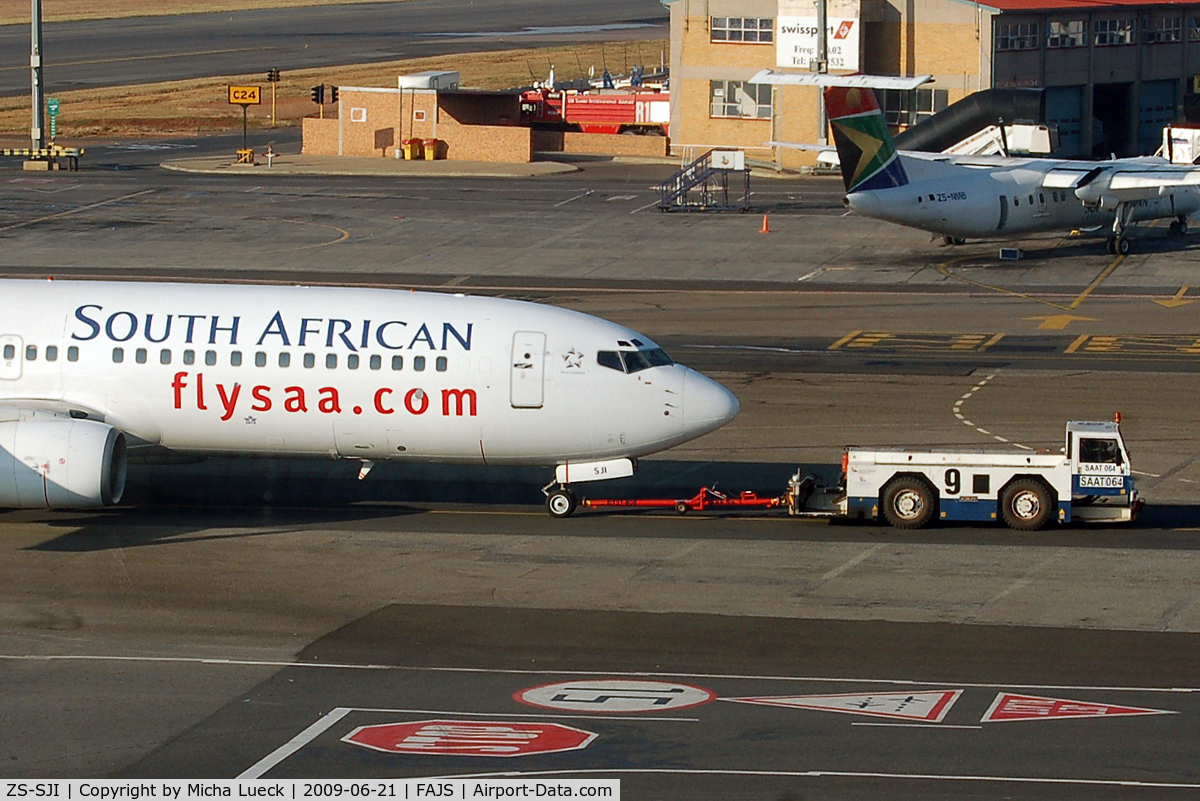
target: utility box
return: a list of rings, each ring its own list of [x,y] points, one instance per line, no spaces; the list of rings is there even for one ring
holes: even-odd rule
[[[421,72],[398,76],[398,88],[406,89],[455,90],[459,88],[460,76],[459,71],[449,71],[430,70]]]
[[[745,153],[741,150],[730,150],[716,149],[711,152],[711,167],[715,169],[739,171],[745,170]]]

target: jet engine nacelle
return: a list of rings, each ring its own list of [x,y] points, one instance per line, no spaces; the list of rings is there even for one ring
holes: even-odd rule
[[[112,426],[92,420],[63,418],[23,420],[0,422],[0,508],[84,508],[108,506],[119,502],[124,490],[127,467],[125,436]]]

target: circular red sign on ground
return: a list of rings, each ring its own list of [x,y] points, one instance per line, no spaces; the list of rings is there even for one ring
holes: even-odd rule
[[[383,752],[403,754],[426,754],[450,756],[511,757],[585,749],[598,734],[555,723],[478,721],[427,720],[425,721],[371,725],[359,727],[344,737],[343,741]]]

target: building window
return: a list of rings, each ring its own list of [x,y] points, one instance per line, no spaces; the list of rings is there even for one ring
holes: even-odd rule
[[[995,51],[1008,51],[1037,49],[1039,36],[1038,23],[1005,23],[997,24],[995,30]]]
[[[712,17],[710,23],[711,42],[734,42],[771,43],[773,39],[774,20],[770,18],[756,18]]]
[[[772,111],[771,104],[771,84],[755,84],[743,81],[710,81],[710,117],[770,119]]]
[[[1200,17],[1190,17],[1188,21],[1188,40],[1192,42],[1200,41]]]
[[[1182,17],[1177,17],[1143,18],[1143,41],[1147,43],[1172,42],[1179,42],[1182,38]]]
[[[1095,21],[1095,43],[1098,46],[1134,44],[1134,23],[1133,18],[1123,18],[1121,19],[1104,19]]]
[[[1052,21],[1048,22],[1047,43],[1047,48],[1065,48],[1086,46],[1087,30],[1087,22],[1083,20],[1072,20],[1068,21]]]
[[[909,126],[949,106],[948,90],[942,89],[892,90],[876,89],[876,96],[887,123],[894,126]]]

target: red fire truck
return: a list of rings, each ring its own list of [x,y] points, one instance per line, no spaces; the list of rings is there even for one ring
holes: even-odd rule
[[[669,124],[669,93],[648,91],[635,92],[615,91],[603,91],[596,93],[579,93],[555,92],[543,88],[524,91],[521,101],[521,123],[537,129],[615,134],[634,134],[667,136]]]

